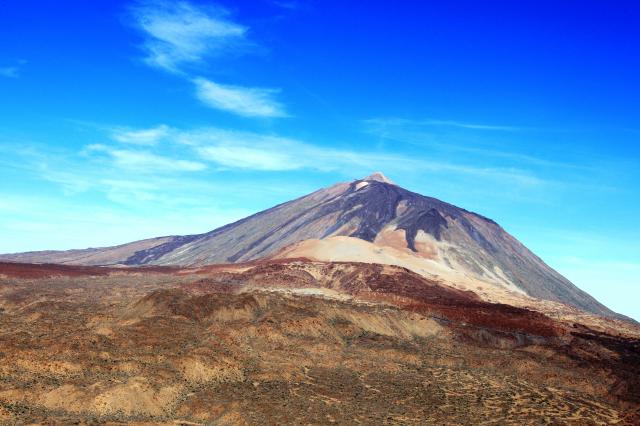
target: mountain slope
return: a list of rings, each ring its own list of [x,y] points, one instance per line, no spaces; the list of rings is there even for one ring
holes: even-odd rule
[[[372,243],[375,250],[393,250],[394,256],[409,257],[417,266],[412,270],[427,276],[448,279],[466,279],[481,286],[488,285],[505,292],[525,294],[536,298],[560,302],[600,315],[611,316],[616,315],[551,268],[492,220],[433,198],[414,193],[395,185],[379,172],[360,180],[337,184],[253,215],[205,234],[166,237],[105,249],[90,249],[92,253],[47,252],[0,256],[2,260],[37,262],[57,262],[73,264],[174,265],[198,265],[242,262],[270,256],[297,255],[291,248],[304,241],[324,240],[336,237],[349,237]],[[385,263],[403,264],[392,257]],[[339,260],[356,260],[348,256]]]

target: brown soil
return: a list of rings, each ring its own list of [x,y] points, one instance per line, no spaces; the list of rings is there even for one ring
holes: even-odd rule
[[[448,288],[398,267],[349,263],[329,263],[298,261],[244,264],[234,270],[227,267],[188,269],[118,269],[2,264],[0,284],[0,424],[560,424],[637,424],[640,420],[640,341],[631,337],[609,335],[582,325],[559,321],[530,310],[480,301],[473,293]],[[300,292],[311,289],[327,291],[311,295]]]
[[[175,273],[181,269],[176,267],[156,266],[149,266],[130,268],[126,268],[95,266],[78,266],[54,264],[31,264],[8,262],[0,262],[0,277],[11,278],[20,278],[31,279],[56,277],[104,276],[119,273],[133,273],[137,272],[142,273]]]

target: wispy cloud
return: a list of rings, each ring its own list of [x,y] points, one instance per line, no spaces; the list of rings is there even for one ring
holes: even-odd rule
[[[176,142],[192,147],[202,161],[212,162],[224,168],[267,171],[284,171],[305,169],[326,172],[339,172],[357,178],[360,174],[379,169],[387,171],[402,173],[407,169],[430,173],[439,173],[454,174],[499,181],[508,181],[519,185],[538,186],[547,183],[545,180],[525,171],[515,168],[501,168],[483,167],[446,161],[432,161],[394,154],[382,151],[376,152],[323,147],[290,138],[249,132],[233,131],[215,128],[205,128],[175,132]]]
[[[284,171],[304,169],[328,172],[333,171],[342,171],[358,169],[367,171],[375,164],[379,164],[381,160],[390,160],[396,156],[361,153],[340,149],[321,147],[295,139],[273,135],[213,128],[192,129],[176,133],[176,142],[192,147],[203,161],[209,161],[225,168],[270,171]]]
[[[284,106],[274,98],[281,89],[244,86],[218,83],[203,77],[194,77],[187,66],[192,65],[202,65],[209,58],[234,53],[242,47],[250,44],[246,36],[248,28],[231,20],[226,9],[214,5],[204,6],[182,1],[176,3],[160,0],[139,3],[131,9],[135,26],[142,31],[145,37],[143,48],[146,54],[145,61],[151,66],[177,74],[189,80],[194,84],[196,97],[207,106],[246,117],[287,117]],[[146,135],[123,135],[124,139],[143,141]]]
[[[160,125],[156,127],[145,129],[138,129],[138,130],[127,128],[114,128],[111,135],[112,139],[122,143],[141,145],[155,145],[163,139],[167,137],[169,133],[169,127],[165,125]]]
[[[511,193],[525,191],[529,196],[534,192],[555,190],[548,180],[518,168],[483,167],[450,159],[426,159],[363,147],[359,149],[351,146],[322,146],[294,138],[271,134],[206,127],[182,129],[160,124],[152,129],[162,129],[163,141],[154,145],[123,145],[116,140],[112,127],[98,126],[97,130],[114,141],[86,146],[81,152],[59,152],[46,145],[20,144],[0,144],[0,152],[7,151],[0,158],[12,158],[11,163],[0,168],[6,179],[11,179],[14,172],[55,184],[69,198],[102,193],[110,202],[133,208],[187,208],[206,206],[213,202],[218,207],[244,205],[250,202],[265,208],[278,201],[284,201],[315,189],[282,174],[304,171],[334,175],[332,179],[350,180],[364,176],[375,170],[382,170],[391,176],[418,183],[425,181],[442,189],[442,185],[452,182],[463,184],[471,182],[479,188],[492,188],[487,195],[509,199]],[[125,133],[135,135],[152,130],[118,127]],[[261,172],[262,186],[256,187],[254,172]]]
[[[308,154],[317,148],[292,139],[269,135],[247,132],[225,130],[214,128],[190,130],[177,133],[177,142],[189,146],[199,155],[202,160],[214,163],[225,168],[270,171],[287,171],[310,167]]]
[[[281,117],[286,116],[283,106],[279,102],[274,99],[274,95],[280,91],[278,89],[260,88],[252,88],[228,85],[222,85],[203,78],[197,78],[193,80],[196,87],[197,98],[210,107],[227,111],[240,115],[250,117]]]
[[[107,154],[114,162],[118,166],[123,168],[134,169],[141,172],[159,172],[166,171],[170,172],[181,171],[186,171],[191,172],[204,170],[207,166],[200,162],[187,160],[177,159],[159,155],[145,151],[137,151],[121,149],[117,149],[100,144],[86,146],[85,152],[89,153],[96,152],[101,152]]]
[[[174,142],[176,150],[167,149],[167,145],[148,147],[155,151],[145,156],[142,162],[139,155],[131,162],[131,155],[105,152],[116,150],[120,147],[85,147],[82,151],[58,150],[47,144],[40,144],[26,141],[19,143],[0,143],[0,177],[6,181],[17,175],[33,180],[40,180],[42,187],[55,193],[54,188],[59,188],[66,198],[80,197],[84,194],[98,195],[103,194],[111,201],[123,206],[141,208],[179,208],[189,210],[218,206],[234,210],[239,205],[246,206],[250,201],[262,200],[262,206],[267,207],[273,202],[272,196],[282,200],[308,192],[313,189],[302,182],[282,182],[276,177],[264,176],[262,186],[256,186],[254,180],[248,177],[244,180],[235,178],[232,184],[221,181],[225,176],[215,175],[218,170],[197,159],[197,154]],[[12,188],[6,187],[1,192],[0,210],[8,202],[5,196]],[[172,162],[182,160],[190,163],[178,163],[179,168],[168,164],[166,160]],[[98,125],[97,130],[108,134],[109,129]],[[191,163],[201,163],[194,167]]]
[[[378,117],[364,120],[365,125],[370,128],[380,131],[401,127],[405,128],[410,127],[416,128],[417,127],[445,127],[473,130],[500,131],[514,132],[515,131],[525,130],[524,128],[515,126],[490,124],[484,123],[474,123],[452,120],[429,119],[417,120],[393,117]]]
[[[475,158],[476,162],[486,164],[488,159],[522,165],[568,169],[588,169],[584,166],[579,166],[572,162],[559,161],[556,156],[552,158],[544,158],[518,151],[518,139],[525,137],[524,132],[536,129],[529,127],[502,126],[485,124],[476,124],[447,120],[414,120],[399,118],[374,118],[363,121],[365,133],[375,136],[382,141],[386,140],[428,148],[441,153],[464,155]],[[513,132],[519,132],[516,139]],[[505,141],[511,142],[506,145]]]
[[[441,126],[454,127],[466,129],[480,130],[499,131],[517,131],[522,129],[518,127],[499,125],[487,124],[469,123],[457,121],[449,120],[438,120],[430,119],[428,120],[420,121],[415,123],[420,124],[434,126]]]
[[[220,6],[197,7],[185,1],[173,2],[157,0],[139,3],[131,9],[135,25],[143,31],[146,37],[143,47],[146,53],[146,61],[151,65],[172,72],[179,72],[182,65],[202,62],[205,58],[221,54],[236,46],[244,41],[247,28],[230,20],[228,12]]]

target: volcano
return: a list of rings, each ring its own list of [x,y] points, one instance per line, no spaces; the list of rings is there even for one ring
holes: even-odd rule
[[[401,266],[428,278],[438,280],[451,286],[473,291],[488,301],[525,305],[532,299],[561,303],[599,316],[620,317],[551,268],[493,220],[437,199],[412,192],[395,184],[379,171],[364,178],[335,184],[203,234],[160,237],[112,247],[65,251],[50,251],[0,255],[3,261],[80,265],[138,266],[145,265],[178,266],[196,266],[245,262],[260,259],[283,259],[300,257],[322,261],[351,261]]]

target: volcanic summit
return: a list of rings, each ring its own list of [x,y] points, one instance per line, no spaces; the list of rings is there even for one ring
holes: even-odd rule
[[[512,303],[527,297],[562,303],[594,314],[612,317],[618,316],[559,274],[491,219],[434,198],[412,192],[396,185],[381,172],[375,172],[365,178],[339,183],[202,234],[162,237],[134,242],[114,247],[56,252],[52,251],[2,255],[0,260],[77,265],[140,265],[189,266],[245,262],[259,259],[303,257],[316,260],[337,261],[354,261],[402,266],[419,274],[479,293],[488,301]]]

